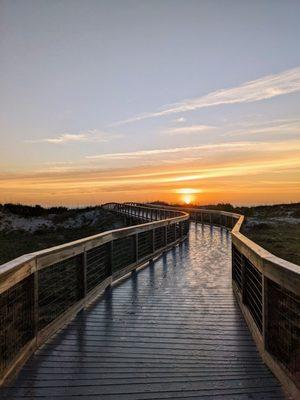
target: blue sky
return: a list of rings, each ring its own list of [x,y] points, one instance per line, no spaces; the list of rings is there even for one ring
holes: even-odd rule
[[[116,175],[120,169],[136,174],[136,169],[154,171],[161,164],[166,176],[172,172],[177,164],[179,169],[203,169],[226,165],[234,159],[241,165],[246,162],[282,159],[297,159],[300,137],[300,53],[299,48],[300,26],[300,1],[199,1],[184,0],[63,1],[3,1],[0,5],[1,90],[0,95],[1,170],[8,199],[15,200],[13,179],[18,179],[25,174],[28,179],[40,174],[47,174],[48,181],[63,176],[86,172],[90,177],[90,171]],[[115,183],[93,192],[93,202],[114,197]],[[295,200],[292,187],[298,186],[299,172],[296,161],[288,175],[293,178],[286,200]],[[257,171],[258,180],[262,178],[260,172],[268,174],[268,181],[278,181],[279,166]],[[15,198],[33,202],[34,190],[30,185]],[[53,201],[73,202],[72,195],[68,194],[60,200],[58,190],[52,181]],[[202,189],[202,180],[192,179],[185,184]],[[80,202],[78,194],[74,192],[74,202]],[[130,188],[124,183],[124,191],[130,193]],[[264,149],[269,153],[266,157],[262,155]],[[161,190],[171,191],[171,185]],[[265,196],[261,201],[269,201]],[[92,186],[87,189],[88,196]]]

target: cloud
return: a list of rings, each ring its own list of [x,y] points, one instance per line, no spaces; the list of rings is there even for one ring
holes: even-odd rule
[[[71,134],[65,133],[67,134],[62,134],[58,136],[55,138],[48,138],[41,140],[44,142],[56,144],[58,144],[70,142],[79,142],[86,141],[87,139],[87,135],[85,134]]]
[[[284,71],[278,74],[268,75],[259,79],[244,83],[239,86],[227,89],[221,89],[197,98],[187,99],[177,103],[171,104],[158,111],[143,114],[112,124],[116,126],[155,117],[160,117],[172,114],[186,112],[208,107],[229,104],[253,102],[272,98],[277,96],[300,91],[300,67]]]
[[[182,117],[180,117],[176,119],[173,121],[176,123],[182,123],[186,122],[186,118]]]
[[[258,134],[300,134],[300,119],[278,119],[271,121],[266,121],[262,123],[248,123],[242,125],[241,128],[235,130],[229,133],[222,134],[222,136],[241,136],[253,134],[253,135]]]
[[[244,148],[248,148],[250,146],[257,146],[257,143],[251,142],[236,142],[232,143],[226,143],[212,144],[196,146],[183,147],[164,149],[143,150],[131,152],[113,153],[109,153],[90,156],[86,156],[86,158],[91,159],[114,160],[120,160],[135,159],[142,158],[150,156],[157,156],[178,153],[183,153],[202,150],[234,149]]]
[[[91,130],[80,132],[75,134],[67,133],[62,133],[55,137],[45,138],[34,140],[26,140],[26,142],[33,143],[40,143],[61,144],[79,142],[106,142],[112,139],[121,137],[121,135],[116,135],[105,132],[100,131],[96,129],[91,129]]]
[[[204,131],[216,129],[215,128],[214,126],[204,125],[191,125],[193,126],[188,126],[176,128],[170,128],[163,131],[163,133],[171,136],[178,135],[184,135],[195,134],[200,133]]]

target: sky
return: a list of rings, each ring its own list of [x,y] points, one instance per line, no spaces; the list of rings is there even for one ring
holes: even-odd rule
[[[200,204],[228,202],[238,205],[269,204],[300,201],[300,0],[217,0],[105,0],[0,0],[0,136],[0,202],[18,202],[32,204],[80,206],[115,201],[145,201],[194,202]]]

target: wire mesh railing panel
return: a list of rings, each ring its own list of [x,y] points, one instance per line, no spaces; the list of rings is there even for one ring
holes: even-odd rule
[[[138,234],[138,257],[139,259],[143,258],[148,255],[150,255],[153,251],[153,230],[148,231],[144,232]]]
[[[112,272],[115,272],[135,262],[136,260],[136,242],[135,244],[136,239],[135,235],[134,235],[119,239],[113,241],[112,264]]]
[[[300,297],[285,289],[271,280],[267,279],[267,301],[266,330],[266,346],[268,351],[285,366],[300,388]]]
[[[206,213],[202,213],[202,221],[203,223],[207,223],[210,224],[211,220],[211,214]]]
[[[211,214],[211,223],[214,225],[219,225],[221,224],[220,215],[218,214]]]
[[[34,277],[31,275],[25,279],[4,292],[0,296],[0,377],[7,367],[14,359],[25,345],[27,343],[34,337],[34,318],[33,314],[34,300]]]
[[[257,326],[262,333],[262,275],[246,257],[245,259],[245,271],[244,294],[244,300],[245,304],[248,308]]]
[[[39,271],[38,282],[39,280],[39,291],[38,295],[39,303],[39,329],[41,329],[54,320],[80,299],[83,297],[83,287],[82,272],[83,270],[82,255],[78,255],[67,259],[52,265]]]
[[[178,239],[181,237],[181,227],[180,222],[176,223],[175,224],[175,238]]]
[[[189,222],[190,221],[186,220],[182,222],[183,226],[183,235],[186,236],[189,232]]]
[[[110,275],[109,266],[110,268],[110,253],[109,255],[110,244],[105,244],[91,249],[86,252],[86,273],[87,293],[94,288]]]
[[[243,255],[238,251],[234,245],[232,245],[232,278],[235,283],[240,291],[242,290],[242,277],[243,259]]]
[[[154,230],[154,249],[157,250],[165,246],[165,228],[163,227],[159,227]]]
[[[175,237],[175,224],[171,224],[173,225],[168,225],[167,228],[167,242],[168,244],[174,242],[176,240]]]

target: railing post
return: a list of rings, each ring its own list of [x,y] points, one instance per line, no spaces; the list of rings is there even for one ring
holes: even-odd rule
[[[164,226],[164,241],[166,247],[168,243],[167,230],[167,226],[168,225]]]
[[[201,223],[203,226],[203,212],[199,213],[201,214]]]
[[[34,289],[33,287],[34,293],[33,292],[34,298],[34,302],[33,306],[34,316],[33,320],[34,334],[37,343],[37,339],[39,327],[39,281],[38,277],[37,260],[35,260],[35,271],[33,275],[34,283],[33,281]]]
[[[138,260],[138,256],[139,258],[138,253],[138,234],[135,234],[135,259],[137,263]]]
[[[183,235],[183,222],[179,222],[179,238],[182,239]]]
[[[263,274],[262,277],[262,328],[263,346],[264,350],[267,350],[268,330],[268,286],[267,279]]]
[[[245,304],[246,304],[246,271],[245,258],[242,254],[241,257],[241,281],[242,286],[241,290],[242,294],[242,303]]]
[[[152,253],[156,252],[155,251],[155,229],[152,229],[152,236],[151,234],[152,238]]]
[[[87,292],[87,253],[85,248],[82,254],[82,294],[83,300],[86,296]]]
[[[108,268],[107,275],[110,276],[112,275],[113,271],[113,241],[110,241],[108,244],[108,253],[109,251],[108,258]]]

